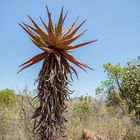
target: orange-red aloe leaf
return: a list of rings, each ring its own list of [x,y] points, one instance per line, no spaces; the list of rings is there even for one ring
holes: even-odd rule
[[[68,70],[71,66],[70,64],[66,62],[67,60],[66,61],[67,58],[63,55],[61,56],[63,57],[62,61],[64,61],[65,65],[68,65],[67,68],[68,66]],[[87,72],[81,65],[73,63],[76,65],[82,69],[86,72]],[[61,50],[61,54],[64,54],[62,52]],[[72,61],[70,62],[74,63]],[[70,60],[69,59],[69,61],[70,61]]]
[[[79,67],[86,72],[88,72],[84,69],[86,68],[84,68],[79,64],[75,63],[71,61],[73,63]],[[70,60],[69,59],[69,61],[70,61]]]
[[[37,30],[35,30],[37,29],[23,22],[24,26],[25,26],[29,28],[33,31],[38,34]]]
[[[33,33],[33,32],[31,32],[31,30],[27,26],[25,26],[25,23],[23,23],[23,25],[19,23],[19,25],[26,31],[27,34],[32,38],[34,39],[36,37],[37,37],[36,34]],[[24,26],[23,26],[24,25]],[[24,26],[25,26],[25,27]]]
[[[75,28],[73,32],[74,32],[74,34],[78,31],[81,26],[87,21],[85,19],[79,26]]]
[[[69,11],[67,11],[63,19],[63,24],[67,16],[68,12]]]
[[[46,6],[47,11],[49,20],[48,23],[48,32],[50,44],[53,45],[51,46],[55,45],[56,41],[56,38],[54,34],[54,29],[52,20],[51,16],[51,12],[50,14],[48,7]]]
[[[78,79],[79,79],[78,75],[75,69],[70,65],[69,66],[75,74],[77,78]]]
[[[34,60],[36,60],[47,57],[48,55],[48,53],[44,52],[42,53],[37,55],[24,63],[19,66],[20,67],[29,63]]]
[[[45,43],[49,44],[49,37],[48,36],[41,28],[30,16],[28,16],[36,28],[38,33],[42,39]]]
[[[66,40],[72,38],[79,29],[86,21],[85,19],[81,24],[70,32],[71,33],[64,35],[66,36],[60,39],[62,40]]]
[[[60,53],[62,53],[64,57],[76,65],[82,69],[87,72],[82,66],[80,63],[82,62],[80,62],[75,58],[67,53],[63,51]]]
[[[58,44],[59,48],[63,48],[63,49],[67,46],[73,42],[85,33],[85,31],[67,40],[62,42],[61,44]]]
[[[61,52],[64,56],[66,58],[70,61],[77,65],[81,65],[82,66],[90,69],[93,70],[92,68],[85,64],[81,62],[71,55],[65,52],[66,51],[61,51]]]
[[[37,55],[24,63],[21,65],[20,66],[20,67],[23,66],[18,72],[18,73],[24,69],[30,66],[39,62],[48,56],[48,53],[42,53],[38,55]]]
[[[48,53],[49,51],[49,53],[53,53],[54,51],[52,49],[44,47],[40,47],[40,49],[41,49]]]
[[[39,28],[39,25],[35,22],[31,16],[27,15],[33,24],[35,28],[36,28],[38,32],[41,32],[42,30],[40,26]]]
[[[71,32],[74,27],[74,26],[76,23],[79,17],[79,15],[74,22],[73,21],[72,26],[71,24],[69,28],[68,26],[68,30],[67,28],[63,33],[62,38],[63,38]]]
[[[64,50],[68,50],[66,51],[70,50],[84,46],[97,41],[98,40],[93,40],[91,41],[90,41],[82,43],[76,45],[70,46],[65,47]]]
[[[44,26],[47,32],[48,32],[48,28],[46,24],[40,16],[40,19]]]
[[[52,50],[46,47],[48,47],[48,46],[42,42],[38,36],[34,34],[33,35],[33,31],[32,33],[28,27],[24,27],[23,25],[19,24],[29,35],[31,38],[31,39],[36,46],[37,46],[41,49],[47,52],[53,53],[52,52]]]
[[[40,43],[35,40],[34,40],[31,38],[30,38],[34,44],[40,48],[42,50],[48,53],[49,51],[49,53],[53,53],[53,50],[49,48],[48,49],[48,45],[47,47],[43,42],[40,42]]]
[[[38,48],[39,47],[43,44],[42,43],[39,38],[39,36],[38,36],[31,31],[26,25],[25,27],[23,26],[25,24],[23,22],[23,25],[22,24],[19,24],[26,32],[30,37],[33,42],[35,42],[35,44]]]
[[[56,28],[56,35],[58,36],[62,33],[63,19],[63,6],[61,12]]]
[[[50,43],[53,47],[55,45],[57,41],[55,36],[54,33],[50,27],[49,25],[48,28],[49,40]]]
[[[51,13],[49,11],[48,7],[46,5],[46,8],[49,20],[48,25],[48,29],[50,25],[50,29],[53,31],[54,31],[53,22],[52,23]]]
[[[44,47],[45,44],[40,40],[39,36],[38,36],[32,32],[31,31],[26,25],[25,27],[21,24],[19,24],[28,34],[32,40],[35,40],[33,41],[37,43],[35,44],[39,44],[37,46],[39,47],[43,45]],[[23,22],[23,24],[24,24],[24,23]]]

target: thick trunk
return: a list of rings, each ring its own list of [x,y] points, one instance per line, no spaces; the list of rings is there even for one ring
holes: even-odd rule
[[[68,100],[69,100],[69,96],[71,93],[72,92],[68,90],[68,80],[67,73],[69,73],[69,71],[65,65],[66,65],[67,61],[64,62],[66,63],[61,63],[60,67],[54,56],[50,55],[44,62],[42,69],[40,72],[38,79],[38,88],[37,86],[38,92],[38,96],[40,104],[40,105],[36,110],[33,115],[33,119],[34,118],[37,120],[35,124],[35,132],[37,133],[38,137],[39,140],[59,140],[64,135],[65,129],[64,124],[66,121],[66,120],[63,113],[64,113],[67,107],[65,101]]]

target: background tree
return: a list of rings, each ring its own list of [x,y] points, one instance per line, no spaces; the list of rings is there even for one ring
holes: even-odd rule
[[[122,108],[127,106],[129,113],[133,112],[134,110],[135,114],[136,115],[140,115],[140,59],[138,56],[138,59],[128,62],[126,66],[121,66],[120,64],[114,65],[110,64],[112,63],[107,63],[103,66],[107,75],[107,80],[101,82],[101,86],[96,89],[96,92],[97,94],[102,93],[106,93],[106,101],[107,105],[116,105],[121,107]]]
[[[73,92],[67,88],[69,83],[68,79],[68,75],[72,75],[73,72],[78,76],[74,68],[70,65],[69,61],[73,63],[85,71],[84,67],[93,70],[89,66],[79,61],[71,55],[70,56],[69,52],[74,49],[83,46],[96,41],[96,40],[91,41],[75,45],[71,45],[74,41],[84,34],[85,31],[81,33],[76,34],[79,29],[85,22],[84,20],[79,26],[75,26],[76,22],[78,18],[74,21],[70,27],[63,31],[62,27],[66,18],[67,14],[63,15],[63,7],[58,21],[58,22],[54,27],[51,15],[47,7],[48,18],[49,20],[47,24],[40,18],[44,26],[45,30],[41,29],[39,25],[29,16],[29,17],[33,24],[33,27],[23,22],[24,23],[19,25],[25,30],[31,39],[33,43],[44,52],[34,57],[21,65],[22,67],[20,71],[42,60],[44,60],[42,68],[40,72],[37,80],[38,84],[37,88],[38,90],[38,94],[37,96],[39,100],[40,104],[34,113],[32,118],[35,118],[37,123],[35,123],[35,129],[38,135],[40,140],[54,140],[61,139],[60,137],[64,135],[65,128],[63,123],[67,121],[66,120],[63,114],[67,107],[65,101],[68,100],[70,95]]]
[[[126,103],[129,107],[129,112],[133,111],[134,110],[136,115],[140,115],[140,59],[138,56],[138,59],[130,62],[128,63],[124,70],[124,74],[122,78],[122,87],[125,93],[123,97],[126,102]]]

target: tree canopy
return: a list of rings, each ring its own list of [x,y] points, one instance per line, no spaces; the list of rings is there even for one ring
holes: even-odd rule
[[[105,71],[107,75],[107,79],[105,81],[101,81],[101,85],[96,89],[96,94],[104,93],[106,96],[106,104],[109,105],[120,106],[121,108],[126,107],[128,108],[128,112],[130,113],[134,111],[135,115],[140,115],[140,57],[138,57],[138,58],[127,63],[126,66],[122,66],[119,64],[114,65],[110,63],[107,63],[103,65]]]

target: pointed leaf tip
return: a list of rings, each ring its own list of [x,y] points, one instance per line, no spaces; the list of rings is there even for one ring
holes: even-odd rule
[[[48,6],[46,4],[46,8],[48,15],[49,17],[50,15],[50,14]]]
[[[22,70],[26,68],[39,62],[48,56],[48,53],[44,52],[44,53],[39,54],[35,56],[29,60],[19,66],[19,67],[23,66],[17,73],[21,72]]]
[[[66,48],[64,49],[68,51],[69,50],[75,49],[80,47],[85,46],[92,43],[97,41],[98,40],[94,40],[90,41],[82,43],[76,45],[64,47]]]

